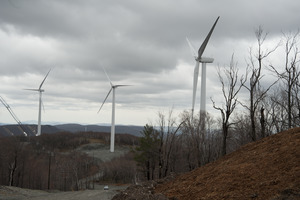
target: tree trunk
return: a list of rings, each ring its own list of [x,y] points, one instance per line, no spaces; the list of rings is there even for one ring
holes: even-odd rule
[[[226,144],[228,132],[228,128],[224,123],[223,126],[223,134],[222,149],[222,156],[226,155],[227,151],[226,153]]]
[[[159,179],[162,178],[162,171],[163,169],[162,170],[163,166],[163,160],[162,156],[163,158],[162,153],[162,143],[159,150]]]
[[[251,128],[251,135],[250,133],[252,141],[256,141],[256,137],[255,122],[255,114],[253,99],[254,92],[252,90],[250,97],[251,95],[250,100],[250,112]]]
[[[292,106],[291,97],[292,99],[291,94],[291,87],[289,84],[288,93],[288,128],[292,128]]]
[[[147,181],[148,180],[150,180],[150,163],[149,158],[146,165]]]
[[[264,108],[262,107],[260,111],[261,115],[260,123],[261,125],[261,134],[262,138],[266,137],[265,122],[264,112]]]
[[[48,190],[50,190],[50,183],[51,169],[51,153],[49,153],[49,161],[48,165],[49,163],[48,168]]]
[[[14,177],[15,171],[17,167],[17,156],[15,155],[13,163],[12,162],[9,166],[9,173],[10,171],[9,176],[9,186],[13,186],[14,182]]]

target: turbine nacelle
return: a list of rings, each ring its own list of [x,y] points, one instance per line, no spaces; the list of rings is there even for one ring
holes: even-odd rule
[[[213,58],[205,57],[201,57],[200,59],[198,58],[195,60],[201,63],[213,63],[214,59]]]

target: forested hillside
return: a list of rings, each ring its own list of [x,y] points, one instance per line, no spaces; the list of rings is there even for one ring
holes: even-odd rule
[[[0,185],[14,186],[24,188],[46,190],[52,189],[65,191],[92,188],[95,182],[103,181],[116,182],[130,182],[134,177],[134,172],[127,176],[128,172],[123,166],[125,165],[134,169],[127,160],[133,160],[130,150],[130,145],[138,145],[138,138],[128,134],[116,134],[116,153],[109,153],[109,133],[102,133],[88,132],[75,134],[64,132],[53,134],[43,134],[38,137],[13,136],[11,137],[0,137]],[[125,169],[122,173],[121,168]],[[118,161],[113,160],[116,157]]]

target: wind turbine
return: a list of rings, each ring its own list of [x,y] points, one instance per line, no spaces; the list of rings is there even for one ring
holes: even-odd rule
[[[199,70],[199,64],[202,63],[201,82],[201,90],[200,109],[200,113],[205,113],[206,111],[206,63],[211,63],[215,60],[213,58],[203,57],[202,56],[203,53],[214,29],[220,17],[218,17],[212,27],[198,51],[198,55],[197,55],[195,50],[188,39],[187,37],[186,39],[193,55],[195,57],[196,63],[194,70],[193,90],[192,109],[192,115],[193,117],[196,94],[198,78]]]
[[[39,92],[39,106],[38,121],[38,130],[36,136],[40,136],[41,134],[41,113],[42,97],[42,92],[46,91],[43,89],[42,88],[43,85],[47,77],[51,70],[52,69],[50,69],[41,83],[38,89],[24,89],[26,90],[35,91]]]
[[[111,87],[101,106],[98,111],[98,113],[99,113],[108,97],[110,95],[111,91],[113,92],[112,101],[112,116],[111,129],[111,133],[110,148],[110,152],[114,152],[115,136],[115,89],[119,87],[127,86],[131,86],[129,85],[114,85],[111,81],[104,68],[103,66],[103,69],[110,83]]]

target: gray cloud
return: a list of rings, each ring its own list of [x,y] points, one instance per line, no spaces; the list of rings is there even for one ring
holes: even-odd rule
[[[26,87],[37,87],[49,69],[53,68],[45,84],[44,103],[49,106],[49,114],[45,113],[45,120],[55,121],[56,116],[61,115],[63,119],[71,121],[97,123],[110,121],[109,111],[99,118],[94,116],[88,119],[89,114],[97,110],[108,91],[110,85],[101,67],[105,67],[113,83],[120,84],[132,84],[132,87],[117,89],[117,101],[121,114],[127,113],[132,116],[117,123],[144,124],[152,114],[148,110],[168,109],[173,106],[178,110],[189,109],[191,105],[193,68],[195,63],[185,40],[187,35],[195,47],[199,47],[217,17],[221,17],[204,54],[215,58],[215,62],[209,65],[207,77],[208,85],[208,96],[216,96],[220,93],[218,80],[215,71],[216,66],[228,64],[232,53],[234,53],[241,69],[241,73],[245,71],[245,60],[249,56],[248,51],[250,46],[255,46],[255,39],[254,30],[261,24],[267,32],[272,42],[280,39],[282,31],[298,31],[300,18],[297,1],[289,0],[282,2],[269,0],[248,2],[236,0],[222,1],[199,1],[195,0],[179,1],[153,1],[145,2],[133,0],[102,1],[90,0],[59,1],[35,0],[24,1],[18,0],[5,0],[0,2],[0,70],[0,95],[5,97],[25,116],[25,112],[36,111],[37,96],[21,90]],[[85,118],[68,114],[71,110],[75,112],[77,107]],[[0,120],[6,121],[7,114],[0,112]],[[26,114],[26,120],[36,119],[35,115]]]

